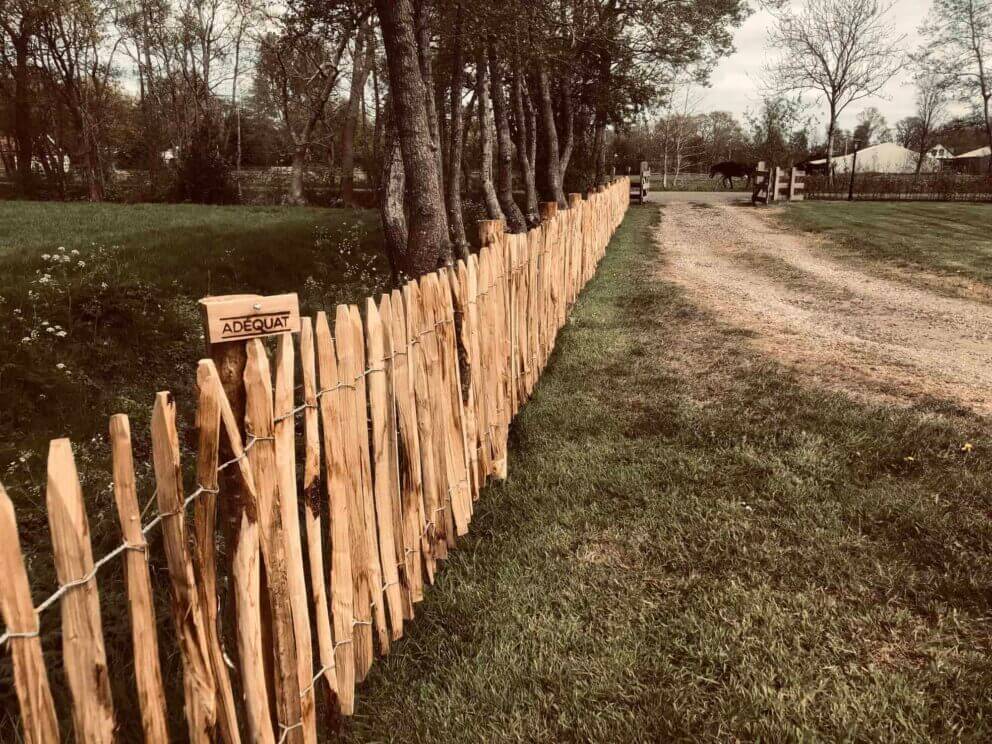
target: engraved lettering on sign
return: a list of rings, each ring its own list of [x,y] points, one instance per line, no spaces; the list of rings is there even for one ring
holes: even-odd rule
[[[276,296],[236,295],[204,298],[200,301],[209,343],[222,343],[280,334],[300,332],[299,300],[296,294],[274,295]]]
[[[274,334],[288,331],[291,313],[287,312],[273,313],[259,315],[227,317],[223,318],[222,335],[223,340],[234,340],[241,338],[269,334]]]

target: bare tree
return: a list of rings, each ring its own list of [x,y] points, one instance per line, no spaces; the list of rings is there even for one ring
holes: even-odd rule
[[[262,39],[256,77],[256,95],[260,100],[270,99],[272,107],[279,112],[292,146],[292,173],[288,199],[291,204],[305,204],[304,183],[305,167],[315,129],[323,117],[324,109],[339,79],[339,64],[350,39],[343,32],[332,48],[324,40],[306,32],[297,32],[290,27],[278,35],[272,34]]]
[[[41,44],[39,60],[47,74],[58,83],[57,89],[70,116],[75,141],[73,147],[72,166],[85,171],[90,201],[103,201],[109,167],[106,137],[107,117],[113,83],[114,59],[120,44],[120,37],[112,38],[114,6],[109,2],[84,2],[80,0],[67,0],[54,6],[42,18],[39,36]]]
[[[494,130],[489,90],[489,77],[487,73],[485,51],[480,47],[476,68],[476,93],[478,101],[480,149],[481,153],[480,173],[482,189],[488,217],[495,220],[505,220],[493,181],[493,152]]]
[[[356,35],[352,56],[352,67],[349,96],[344,123],[341,135],[341,199],[345,204],[354,205],[354,164],[355,160],[354,139],[360,114],[360,107],[364,98],[366,82],[375,62],[375,53],[374,36],[369,25],[364,23]]]
[[[693,91],[692,84],[682,82],[673,93],[666,110],[656,123],[655,130],[660,141],[663,158],[663,187],[667,187],[669,172],[673,175],[673,186],[677,186],[685,161],[692,156],[698,155],[703,140],[700,136],[701,118],[696,112],[702,97]]]
[[[933,134],[946,113],[947,103],[947,78],[930,64],[926,57],[916,60],[917,68],[914,75],[916,90],[916,110],[917,130],[916,134],[918,153],[916,168],[916,175],[918,176],[928,153],[933,144]]]
[[[952,81],[963,101],[979,104],[988,143],[992,149],[992,110],[992,70],[989,66],[992,61],[992,0],[934,0],[930,16],[923,32],[929,39],[929,58],[935,69]],[[988,166],[992,173],[992,157]]]
[[[806,0],[798,13],[789,6],[775,12],[776,24],[769,36],[770,47],[780,50],[780,57],[769,67],[770,87],[775,94],[811,91],[823,97],[828,108],[827,147],[828,172],[832,173],[833,146],[838,117],[852,103],[878,93],[903,65],[902,47],[905,37],[896,34],[888,19],[892,0]]]

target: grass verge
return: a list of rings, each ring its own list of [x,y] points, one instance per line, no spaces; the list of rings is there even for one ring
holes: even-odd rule
[[[989,226],[992,221],[992,206],[987,204],[915,202],[911,203],[809,201],[790,205],[781,211],[782,220],[793,228],[825,235],[851,257],[885,263],[899,268],[924,269],[955,277],[964,277],[992,286],[992,243]]]
[[[551,365],[512,429],[510,480],[485,490],[467,540],[453,553],[406,635],[360,689],[358,715],[346,727],[349,741],[591,741],[860,739],[865,740],[989,739],[992,734],[990,619],[992,444],[984,421],[934,403],[911,410],[864,406],[838,394],[805,388],[780,367],[742,348],[738,331],[718,325],[677,288],[656,277],[657,255],[650,228],[656,209],[632,209],[562,333]]]

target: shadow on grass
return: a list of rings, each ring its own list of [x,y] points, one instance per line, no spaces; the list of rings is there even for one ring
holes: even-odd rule
[[[984,692],[992,667],[989,661],[990,476],[985,422],[967,414],[867,407],[836,394],[805,388],[780,367],[746,350],[675,287],[656,277],[657,256],[650,230],[656,211],[633,210],[559,338],[550,366],[512,429],[510,478],[484,491],[468,539],[453,553],[401,641],[360,689],[358,715],[346,725],[349,740],[610,741],[839,738],[892,739],[988,738],[992,704]]]

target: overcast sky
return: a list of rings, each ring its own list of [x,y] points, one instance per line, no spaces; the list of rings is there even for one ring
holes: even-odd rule
[[[699,111],[729,110],[743,122],[745,113],[756,111],[760,104],[763,66],[774,56],[768,42],[768,34],[774,22],[770,11],[762,10],[752,15],[735,33],[735,52],[719,64],[711,77],[711,87],[703,90]],[[876,106],[886,118],[891,127],[898,119],[914,114],[914,99],[911,75],[904,71],[888,83],[881,96],[854,102],[840,117],[840,127],[853,128],[857,122],[857,113],[870,106]],[[930,0],[896,0],[891,13],[891,20],[898,34],[906,34],[906,51],[914,51],[921,43],[918,28],[929,10]],[[817,118],[817,124],[821,129],[826,127],[826,115],[822,111]]]

